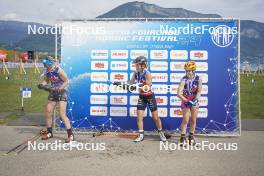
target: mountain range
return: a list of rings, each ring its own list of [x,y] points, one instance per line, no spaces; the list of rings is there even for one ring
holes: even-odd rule
[[[40,51],[53,53],[55,46],[55,35],[50,33],[45,35],[38,34],[36,35],[31,34],[29,35],[27,34],[28,30],[28,25],[34,25],[37,27],[52,27],[47,25],[38,23],[33,23],[14,21],[0,21],[0,47],[15,50],[19,50],[23,51],[30,50]],[[96,18],[223,18],[218,14],[205,14],[192,11],[181,8],[165,8],[158,6],[154,4],[150,4],[142,2],[135,1],[123,4],[106,13],[99,16]],[[264,58],[264,23],[262,23],[250,20],[241,20],[241,60],[242,62],[246,60],[252,63],[257,63],[258,58]]]

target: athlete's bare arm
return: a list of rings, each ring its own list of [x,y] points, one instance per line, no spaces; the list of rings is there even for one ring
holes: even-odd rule
[[[68,79],[66,73],[63,71],[65,70],[59,69],[59,73],[58,71],[60,77],[63,81],[63,83],[60,87],[59,90],[63,90],[67,87],[68,83]]]
[[[178,88],[177,95],[181,100],[187,102],[185,101],[189,101],[183,96],[183,91],[185,83],[185,81],[181,81],[179,87]]]
[[[134,83],[136,79],[135,78],[135,74],[133,74],[132,79],[131,77],[130,82],[129,80],[127,84],[129,85],[129,86],[133,84],[134,84]]]
[[[199,79],[198,84],[198,88],[196,98],[199,99],[200,99],[202,88],[202,81],[203,80]]]
[[[150,73],[146,73],[146,84],[144,85],[145,87],[141,87],[142,89],[147,89],[147,90],[150,90],[151,87],[150,87],[152,85],[152,78],[151,78],[151,74]],[[147,86],[147,87],[146,86]]]
[[[49,81],[45,75],[44,77],[44,73],[41,77],[42,79],[41,83],[42,85],[46,85],[50,82]]]

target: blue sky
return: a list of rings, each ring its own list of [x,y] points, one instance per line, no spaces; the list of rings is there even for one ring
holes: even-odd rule
[[[120,5],[131,1],[125,0],[97,0],[95,1],[83,0],[23,0],[19,1],[15,0],[0,0],[0,5],[1,9],[0,14],[0,20],[15,20],[37,22],[43,23],[52,24],[56,23],[56,19],[73,19],[83,18],[81,19],[93,18],[107,12]],[[264,0],[183,0],[146,0],[143,2],[155,4],[163,7],[172,8],[183,8],[194,11],[202,13],[216,13],[224,17],[233,17],[237,18],[253,20],[261,22],[264,22]]]

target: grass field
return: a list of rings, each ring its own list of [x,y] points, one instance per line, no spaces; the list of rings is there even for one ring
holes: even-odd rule
[[[0,112],[14,112],[9,118],[14,118],[21,108],[21,102],[20,91],[19,91],[21,87],[29,87],[33,88],[32,93],[32,98],[24,99],[25,112],[44,112],[44,106],[43,106],[46,102],[48,93],[37,89],[36,86],[40,79],[40,74],[33,74],[32,69],[27,69],[27,75],[20,75],[16,69],[12,69],[8,80],[6,75],[0,74]],[[256,76],[253,78],[257,81],[253,85],[251,82],[253,75],[249,75],[247,78],[245,75],[241,75],[241,104],[242,118],[256,118],[260,119],[260,118],[264,119],[264,112],[262,102],[263,104],[264,92],[264,76]]]
[[[263,103],[264,97],[264,75],[262,76],[257,76],[249,75],[247,78],[246,75],[241,75],[241,101],[241,106],[242,118],[263,119],[264,119],[264,111],[262,103]],[[252,78],[255,79],[255,84],[252,84]]]
[[[24,99],[24,106],[25,112],[44,112],[44,106],[42,106],[46,103],[47,97],[47,92],[42,91],[37,88],[36,87],[40,79],[40,74],[33,74],[32,70],[31,69],[27,69],[27,74],[25,75],[20,75],[17,69],[10,69],[11,73],[9,76],[1,74],[0,77],[0,112],[13,112],[13,113],[10,118],[14,118],[14,115],[19,114],[19,113],[21,109],[21,103],[20,88],[25,87],[31,87],[32,89],[32,98]]]

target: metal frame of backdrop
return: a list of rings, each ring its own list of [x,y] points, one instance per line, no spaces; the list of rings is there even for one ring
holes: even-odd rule
[[[213,133],[201,133],[195,134],[199,136],[220,137],[237,137],[241,136],[242,127],[241,126],[241,109],[240,102],[241,104],[240,97],[240,19],[236,18],[96,18],[94,19],[61,19],[57,20],[57,24],[59,24],[63,22],[78,22],[105,21],[109,22],[118,21],[147,21],[145,22],[152,21],[193,21],[206,22],[211,21],[215,22],[222,21],[237,21],[238,27],[238,37],[237,46],[238,44],[237,53],[237,78],[236,82],[237,86],[236,85],[237,90],[236,103],[237,114],[236,116],[237,122],[236,120],[237,128],[232,132],[228,132],[224,131]],[[55,33],[55,59],[61,61],[61,40],[62,34]],[[89,134],[93,133],[101,131],[97,129],[90,130],[92,129],[80,128],[74,128],[74,132],[77,134]],[[55,130],[60,133],[60,132],[64,132],[64,129],[60,127],[60,122],[58,122],[59,117],[57,117],[59,113],[54,113],[53,119]],[[137,131],[121,130],[114,130],[114,132],[131,132],[135,133]],[[173,133],[177,135],[179,135],[179,130],[175,130],[173,131],[169,131],[169,133]],[[150,132],[146,132],[146,134],[151,135],[152,135],[156,134],[155,130]],[[112,130],[105,130],[110,132]]]

